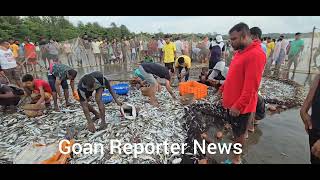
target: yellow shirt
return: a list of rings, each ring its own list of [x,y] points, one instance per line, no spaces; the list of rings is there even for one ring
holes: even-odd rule
[[[184,58],[185,65],[185,69],[186,68],[190,69],[191,67],[191,58],[189,56],[183,55],[181,56],[180,55],[176,60],[175,66],[178,67],[179,67],[178,60],[180,57],[182,57]]]
[[[275,46],[275,43],[273,42],[271,42],[267,44],[267,59],[269,57],[272,50],[274,50]]]
[[[12,44],[11,46],[10,44],[10,48],[13,54],[14,59],[15,58],[18,58],[19,56],[19,46],[15,44]]]
[[[165,43],[165,45],[164,45],[162,50],[164,53],[164,63],[172,63],[176,60],[174,60],[176,48],[175,44],[172,42],[168,43],[170,44]]]

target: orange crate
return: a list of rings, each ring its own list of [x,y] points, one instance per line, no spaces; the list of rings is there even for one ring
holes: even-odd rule
[[[185,95],[186,94],[194,94],[194,95],[197,100],[207,97],[208,89],[208,87],[206,85],[199,83],[195,81],[190,81],[186,82],[183,82],[179,83],[179,91],[181,96]]]

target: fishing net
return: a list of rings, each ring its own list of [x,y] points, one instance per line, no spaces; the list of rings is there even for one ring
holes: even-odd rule
[[[182,157],[182,164],[197,164],[199,160],[207,158],[205,154],[201,153],[200,149],[194,146],[195,141],[201,143],[203,139],[202,134],[209,132],[210,128],[214,129],[215,132],[219,131],[224,129],[224,127],[227,123],[226,115],[227,111],[222,107],[221,103],[218,102],[214,103],[198,103],[190,105],[185,108],[185,114],[183,118],[185,122],[183,126],[187,133],[187,137],[184,143],[187,143],[186,152]],[[209,163],[216,164],[218,162],[214,159],[210,159]],[[199,153],[194,153],[198,151]]]
[[[273,78],[275,77],[271,78],[264,77],[261,82],[260,94],[261,94],[264,99],[266,103],[271,104],[279,105],[285,108],[285,109],[290,108],[298,107],[301,106],[304,100],[305,96],[305,90],[303,86],[294,81],[287,79]]]
[[[308,53],[306,59],[309,60],[310,73],[315,73],[319,72],[320,66],[320,33],[320,29],[316,28],[315,28],[314,32],[313,39],[311,37],[308,47],[309,56]]]
[[[187,145],[186,152],[182,157],[182,164],[197,164],[200,160],[207,159],[209,164],[219,163],[225,159],[229,158],[230,154],[221,154],[211,155],[207,151],[205,154],[201,153],[193,153],[196,152],[201,152],[199,147],[194,145],[194,141],[202,142],[204,139],[207,147],[211,143],[228,142],[232,143],[232,136],[233,134],[230,128],[227,128],[229,123],[228,118],[228,113],[226,109],[224,109],[220,101],[216,101],[217,96],[212,94],[212,90],[209,90],[209,95],[206,102],[199,102],[185,107],[185,114],[182,118],[185,122],[183,126],[187,134],[185,142]],[[260,93],[266,104],[271,104],[276,105],[276,111],[280,112],[284,110],[301,106],[305,96],[303,87],[294,81],[275,78],[265,78],[262,79]],[[218,132],[222,132],[223,134],[222,140],[218,139],[215,137]],[[207,138],[202,137],[205,134]]]
[[[289,55],[286,56],[286,60],[284,64],[283,63],[284,72],[283,77],[292,79],[293,80],[299,80],[295,78],[295,77],[300,75],[300,77],[306,76],[306,75],[319,73],[319,69],[320,65],[319,60],[320,49],[319,51],[320,45],[320,33],[319,29],[315,28],[313,33],[302,34],[301,38],[303,39],[304,43],[304,48],[300,55],[296,55],[298,56],[296,58]],[[285,73],[287,73],[286,69],[289,69],[289,75]],[[295,67],[295,61],[297,61],[296,69]],[[290,39],[289,41],[294,41],[294,39]],[[298,75],[294,76],[294,74]],[[290,43],[289,46],[291,46]]]
[[[66,64],[72,67],[86,67],[91,66],[95,64],[94,56],[92,51],[90,42],[84,41],[84,40],[80,38],[76,38],[76,39],[67,40],[67,41],[60,42],[60,46],[59,57],[60,61],[64,64]]]

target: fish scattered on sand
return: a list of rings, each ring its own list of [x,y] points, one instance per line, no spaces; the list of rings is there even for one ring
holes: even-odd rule
[[[106,129],[92,133],[86,129],[86,120],[79,103],[74,101],[72,106],[60,112],[47,111],[43,116],[34,118],[27,118],[20,109],[17,113],[9,114],[0,113],[0,163],[12,163],[14,158],[26,147],[32,143],[50,144],[64,139],[67,133],[67,129],[71,127],[77,131],[75,138],[76,142],[81,144],[88,143],[103,143],[105,148],[105,154],[89,155],[82,154],[74,155],[69,162],[72,164],[147,164],[151,163],[158,164],[173,164],[184,163],[187,156],[191,163],[196,163],[197,159],[203,159],[203,156],[193,154],[191,143],[194,139],[201,139],[200,134],[208,130],[208,127],[215,126],[223,128],[226,122],[224,110],[213,90],[209,88],[209,95],[205,101],[195,101],[192,105],[184,106],[178,101],[174,101],[168,92],[164,90],[156,95],[160,104],[160,108],[156,108],[145,102],[147,98],[141,95],[139,90],[132,89],[127,96],[120,96],[118,100],[132,104],[140,109],[136,120],[125,120],[121,115],[118,106],[113,102],[106,106],[106,120],[108,124]],[[143,154],[139,155],[135,159],[133,155],[119,154],[109,154],[110,140],[115,139],[125,143],[162,143],[166,139],[169,145],[173,143],[188,143],[187,152],[183,155],[163,154]],[[270,79],[264,79],[262,83],[261,91],[269,104],[274,98],[288,108],[293,108],[290,104],[297,100],[297,93],[302,93],[297,90],[298,85],[286,82]],[[178,96],[179,93],[175,87],[173,92]],[[95,122],[97,129],[99,126],[99,120]],[[90,102],[94,106],[97,110],[96,104]],[[293,105],[298,106],[300,102]]]

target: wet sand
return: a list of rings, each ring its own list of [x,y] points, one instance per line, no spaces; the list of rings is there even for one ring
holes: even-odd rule
[[[278,114],[269,115],[259,123],[254,133],[249,133],[249,138],[246,143],[246,147],[244,149],[244,157],[243,162],[250,164],[308,164],[309,162],[308,137],[304,129],[304,127],[299,114],[299,109],[291,109]],[[78,75],[76,81],[77,82],[82,75],[86,73],[98,70],[104,73],[108,79],[129,79],[132,75],[132,68],[124,64],[120,65],[109,65],[98,67],[94,67],[78,68]],[[303,74],[296,74],[295,80],[301,84],[303,84],[307,76]],[[37,73],[42,78],[46,79],[46,73]]]

